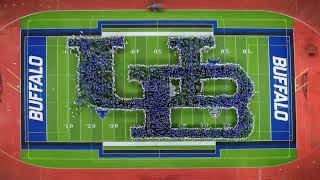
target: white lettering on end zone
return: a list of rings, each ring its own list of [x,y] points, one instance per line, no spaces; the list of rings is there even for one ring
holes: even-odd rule
[[[43,84],[43,60],[41,57],[33,56],[29,56],[29,60],[28,61],[29,65],[29,69],[28,71],[29,75],[28,84],[28,109],[29,119],[39,121],[43,121],[43,98],[41,97],[41,93],[43,92],[42,88]]]
[[[273,90],[274,96],[274,108],[273,110],[274,114],[274,118],[277,120],[284,121],[288,121],[288,85],[287,64],[287,60],[288,59],[279,57],[273,56],[273,66],[274,92]]]

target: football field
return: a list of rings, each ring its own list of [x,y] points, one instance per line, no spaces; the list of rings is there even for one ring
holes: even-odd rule
[[[130,137],[130,128],[144,124],[144,111],[112,110],[105,120],[101,120],[93,108],[87,107],[77,107],[74,103],[77,96],[77,59],[76,55],[71,53],[66,47],[68,37],[56,37],[48,37],[47,41],[48,55],[48,78],[47,82],[48,88],[48,141],[53,142],[94,142],[117,141],[133,141]],[[254,131],[246,141],[265,140],[271,140],[270,121],[270,103],[268,39],[266,36],[240,35],[218,35],[213,37],[216,41],[216,47],[208,52],[203,54],[202,63],[207,63],[207,59],[220,58],[222,63],[234,63],[239,64],[246,70],[253,81],[255,86],[255,94],[249,106],[255,118],[254,127]],[[127,44],[125,48],[117,53],[115,57],[115,69],[116,75],[115,79],[116,87],[119,96],[123,98],[143,98],[143,93],[142,86],[137,82],[133,82],[128,79],[128,64],[135,64],[156,65],[167,64],[178,64],[178,55],[167,47],[168,37],[162,37],[152,36],[142,37],[126,37]],[[214,127],[234,126],[237,120],[236,111],[229,109],[223,110],[220,116],[216,118],[212,117],[207,109],[193,108],[176,108],[172,110],[172,127]],[[208,95],[219,95],[223,94],[232,95],[236,92],[236,85],[230,80],[205,80],[203,83],[203,94]]]
[[[130,12],[130,18],[121,11],[107,11],[69,12],[44,12],[24,19],[21,23],[23,91],[22,104],[23,113],[21,133],[22,145],[22,159],[29,163],[49,167],[115,168],[243,167],[271,166],[290,162],[297,158],[295,116],[294,80],[293,25],[292,19],[278,14],[266,12],[192,11],[170,11],[157,14],[141,11]],[[104,90],[105,94],[113,96],[102,104],[91,101],[88,97],[104,99],[96,92],[103,87],[110,87],[109,91]],[[140,71],[133,71],[137,66],[145,77],[137,80]],[[152,81],[158,72],[171,72],[162,75]],[[196,52],[197,44],[208,43]],[[94,85],[92,89],[86,89],[85,83]],[[197,91],[191,91],[197,86],[198,81],[201,85]],[[159,86],[151,86],[152,82],[157,82]],[[171,45],[180,42],[181,47]],[[192,60],[190,64],[185,63]]]

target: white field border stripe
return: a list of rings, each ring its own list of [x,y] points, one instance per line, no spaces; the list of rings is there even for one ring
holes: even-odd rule
[[[102,32],[102,37],[106,37],[123,36],[213,36],[213,32]]]
[[[103,146],[215,146],[216,144],[216,142],[214,141],[185,141],[183,142],[179,141],[176,141],[172,142],[103,142]]]

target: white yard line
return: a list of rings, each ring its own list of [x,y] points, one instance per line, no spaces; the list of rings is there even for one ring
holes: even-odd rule
[[[214,89],[214,93],[213,91],[214,96],[216,96],[215,91],[216,87],[215,84],[216,86],[216,81],[213,81]],[[212,58],[215,58],[215,49],[212,49]],[[215,122],[214,126],[216,129],[217,118],[214,118],[214,124]],[[215,39],[215,44],[217,41],[217,36]],[[217,49],[217,46],[216,47]]]
[[[125,73],[126,58],[125,48],[123,52],[124,52],[123,58],[124,56],[124,62],[123,65],[124,63],[123,69],[123,73],[125,76],[126,71]],[[124,130],[125,134],[125,142],[126,140],[126,133],[127,135],[126,130],[127,124],[126,111],[124,111],[124,115],[125,121],[124,120],[125,126],[125,132]],[[125,85],[126,78],[124,77],[123,80],[124,94],[125,97],[125,88],[126,90]]]
[[[194,110],[193,112],[194,108],[191,108],[192,112],[192,128],[194,128]]]
[[[157,40],[157,64],[159,64],[159,52],[160,54],[159,45],[159,36],[156,36]],[[157,22],[157,34],[159,29],[158,28],[158,19]]]
[[[146,38],[146,43],[145,56],[145,62],[147,66],[148,64],[147,59],[148,61],[147,56],[148,50],[147,52],[148,48],[147,43],[148,36],[144,37]]]
[[[199,37],[204,36],[213,36],[212,32],[102,32],[102,37],[107,37],[124,36],[126,37],[131,36],[167,36],[195,36]]]
[[[113,129],[112,127],[113,133],[113,139],[115,142],[115,128],[114,125],[115,127],[114,123],[115,125],[114,121],[115,117],[115,112],[117,111],[113,110],[113,120],[112,118],[113,125]]]
[[[269,96],[270,104],[269,102],[270,112],[270,140],[272,140],[272,123],[271,119],[272,115],[271,102],[271,93],[272,93],[269,87]],[[269,38],[267,38],[267,42],[268,58],[268,63],[269,61],[268,65],[268,72],[270,72],[270,60],[269,60],[270,58],[269,42]],[[270,78],[268,78],[269,82],[269,86],[271,86]]]
[[[182,110],[184,109],[181,109],[180,112],[180,128],[183,127],[182,116]]]
[[[46,141],[49,141],[49,137],[48,124],[48,109],[46,104],[46,114],[45,113],[46,119]],[[46,86],[46,93],[49,92],[48,89],[48,75],[47,68],[45,68],[45,72],[46,80],[45,84]],[[46,57],[45,55],[46,59],[46,67],[48,63],[48,46],[47,48],[48,42],[48,37],[44,38],[46,39]],[[46,95],[46,103],[48,102],[48,95]]]
[[[155,141],[153,142],[103,142],[103,146],[215,146],[217,142],[213,141],[169,141],[167,142]]]
[[[235,47],[235,59],[236,63],[238,63],[237,60],[238,62],[237,57],[237,45],[236,40],[237,42],[237,36],[234,36],[235,45],[234,43]]]
[[[246,35],[246,71],[248,72],[249,67],[247,66],[249,66],[248,57],[248,40]]]
[[[227,63],[226,56],[226,36],[224,36],[224,55],[223,53],[224,57],[224,63]],[[225,120],[225,124],[227,124],[227,111],[226,109]],[[224,91],[226,94],[226,81],[224,81]]]
[[[288,134],[288,157],[291,157],[291,153],[290,148],[291,148],[290,141],[291,137],[290,139],[290,131]],[[287,39],[286,37],[286,42],[287,54],[287,58],[289,58],[290,45],[289,46],[288,43]],[[287,29],[288,29],[287,26],[287,21],[285,18],[285,21],[284,21],[286,25],[286,36],[288,36]],[[289,119],[289,129],[291,125],[291,122]],[[291,70],[292,71],[290,68],[290,74],[288,74],[288,78],[291,74]],[[292,86],[291,81],[287,84],[290,85]],[[291,115],[289,112],[289,117],[291,120]],[[290,96],[290,98],[288,102],[292,100]],[[292,111],[292,106],[290,107],[291,109]],[[289,40],[289,44],[290,44],[290,39]],[[294,63],[294,62],[290,62],[293,63]],[[291,59],[289,60],[291,61]]]
[[[257,53],[258,69],[258,83],[257,81],[258,87],[258,89],[259,93],[258,91],[259,96],[258,94],[259,100],[258,106],[259,110],[259,139],[261,139],[261,121],[262,123],[261,118],[261,102],[260,87],[260,68],[259,63],[260,65],[259,54],[259,37],[257,37],[257,51],[256,55]]]
[[[86,124],[88,125],[85,127],[90,129],[90,134],[91,142],[93,142],[93,138],[92,134],[93,136],[92,129],[93,129],[92,126],[93,112],[95,110],[91,109],[90,112],[90,122],[92,123],[88,124]]]
[[[68,124],[70,125],[70,101],[69,103],[70,99],[70,95],[69,90],[70,89],[69,78],[70,74],[69,69],[70,64],[69,63],[70,57],[69,50],[67,50],[68,55],[67,64],[67,108]],[[71,139],[71,128],[69,128],[69,142]]]
[[[58,36],[56,37],[57,49],[56,47],[57,55],[57,71],[56,69],[57,73],[56,86],[57,87],[56,91],[57,97],[56,95],[57,109],[57,130],[59,133],[59,100],[58,95],[59,97],[59,91],[58,93],[59,88],[58,88],[59,86],[58,82],[59,78],[59,73],[58,69],[59,63],[59,56],[58,43],[59,45],[58,40]],[[57,134],[57,141],[59,141],[59,134]]]
[[[135,66],[137,63],[137,53],[138,53],[136,45],[137,45],[136,40],[137,42],[136,36],[134,37],[135,39]],[[135,125],[136,127],[138,123],[137,121],[138,115],[138,111],[134,111],[136,112]]]

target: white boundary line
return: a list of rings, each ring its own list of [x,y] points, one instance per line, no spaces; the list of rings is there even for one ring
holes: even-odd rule
[[[103,142],[103,146],[215,146],[217,142],[213,141],[177,141],[159,142],[155,141],[153,142]]]
[[[57,113],[57,132],[59,132],[59,97],[58,99],[59,93],[58,95],[59,89],[58,87],[59,83],[58,81],[59,77],[59,73],[58,69],[59,63],[59,50],[58,43],[59,45],[58,40],[59,42],[58,38],[59,38],[57,35],[56,39],[57,47],[56,52],[57,50],[57,70],[56,68],[57,73],[56,86],[57,90],[56,88],[56,93],[57,97],[56,95]],[[59,134],[57,134],[57,141],[59,141]]]
[[[211,32],[103,32],[101,33],[102,37],[106,37],[125,36],[125,37],[132,36],[168,36],[193,36],[202,37],[213,36],[213,33]]]

